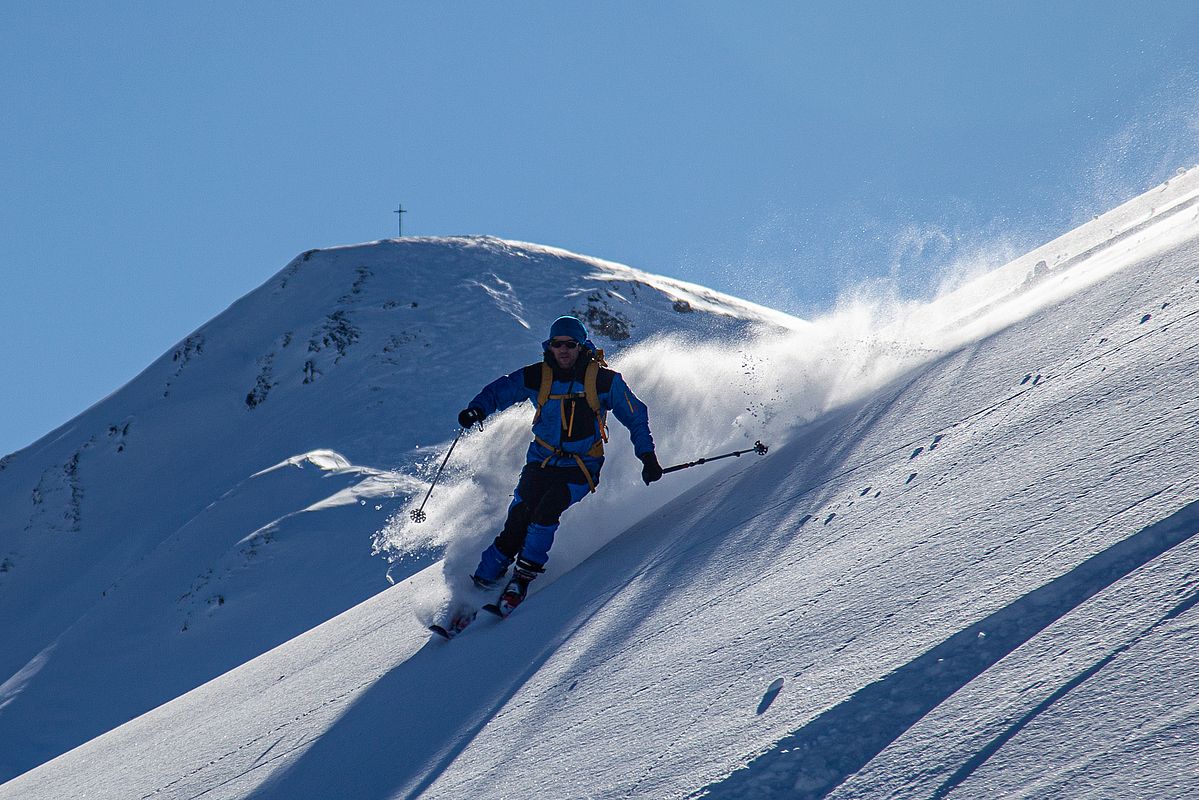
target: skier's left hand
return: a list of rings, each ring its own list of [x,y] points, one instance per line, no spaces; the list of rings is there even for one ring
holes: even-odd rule
[[[642,478],[646,485],[658,480],[662,477],[663,471],[657,459],[654,450],[639,456],[643,463]]]

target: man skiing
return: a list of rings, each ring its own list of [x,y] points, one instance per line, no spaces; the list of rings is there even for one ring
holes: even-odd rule
[[[556,319],[543,346],[543,360],[502,377],[485,386],[457,418],[464,429],[527,398],[537,406],[532,428],[534,436],[502,532],[484,552],[472,578],[481,588],[497,587],[515,561],[515,571],[494,610],[505,616],[524,599],[530,581],[544,571],[562,512],[596,489],[604,460],[603,445],[607,440],[606,415],[609,410],[629,430],[635,453],[643,463],[642,478],[646,485],[663,477],[649,427],[647,407],[630,390],[619,373],[604,367],[602,352],[593,345],[582,322],[571,315]]]

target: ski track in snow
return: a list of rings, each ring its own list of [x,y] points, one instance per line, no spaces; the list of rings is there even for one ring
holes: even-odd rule
[[[527,363],[544,334],[521,323],[524,315],[541,323],[588,301],[564,297],[561,285],[606,290],[608,277],[593,278],[598,261],[480,238],[386,242],[304,253],[269,282],[173,348],[134,381],[58,431],[0,463],[0,496],[7,507],[34,510],[0,523],[0,600],[0,684],[16,674],[61,633],[61,642],[39,672],[10,697],[0,721],[0,777],[9,777],[175,697],[359,603],[379,591],[434,562],[456,532],[437,517],[401,549],[403,560],[389,565],[369,551],[372,534],[428,485],[418,466],[435,452],[458,407],[501,370]],[[680,314],[644,273],[625,270],[648,281],[622,317],[643,332],[686,330],[698,339],[733,336],[775,314],[729,297],[718,298],[727,314]],[[493,496],[508,492],[514,470],[499,462]],[[440,487],[437,502],[469,495],[468,485]],[[492,332],[487,347],[463,346],[481,327]],[[454,351],[457,369],[441,368],[443,349]],[[129,682],[135,664],[149,677]]]
[[[908,664],[863,689],[783,740],[750,765],[748,780],[760,782],[762,773],[778,773],[783,780],[770,790],[783,797],[790,782],[793,798],[822,797],[856,772],[935,707],[1020,646],[1095,595],[1199,532],[1199,501],[1093,557],[1065,575],[1025,595],[986,618],[961,631]],[[930,797],[944,798],[1043,711],[1165,623],[1187,611],[1199,601],[1199,592],[1194,592],[1152,624],[1065,684],[979,751],[941,785]],[[749,790],[736,772],[727,783],[706,788],[704,797],[774,796],[758,785]],[[819,775],[819,779],[809,778],[802,789],[794,785],[796,775]],[[863,731],[861,720],[872,719],[876,725]]]
[[[1011,797],[1138,796],[1129,768],[1163,798],[1189,784],[1170,766],[1187,762],[1178,732],[1197,724],[1195,702],[1125,721],[1128,704],[1083,701],[1101,691],[1164,700],[1194,683],[1184,672],[1169,686],[1141,686],[1135,670],[1163,646],[1186,649],[1199,583],[1189,569],[1199,528],[1199,455],[1188,443],[1199,414],[1193,382],[1199,345],[1199,295],[1189,183],[1180,180],[1180,201],[1144,218],[1145,198],[1124,210],[1119,234],[1053,259],[1056,242],[923,308],[850,305],[832,318],[730,347],[663,336],[622,351],[617,364],[650,403],[659,444],[704,454],[761,433],[772,453],[681,476],[650,505],[618,446],[586,517],[569,518],[550,573],[512,620],[479,622],[451,644],[427,642],[412,621],[453,597],[443,579],[474,559],[516,471],[488,451],[523,452],[528,416],[512,413],[488,421],[486,435],[465,438],[460,471],[439,488],[438,530],[392,527],[379,543],[406,552],[411,577],[226,675],[0,788],[0,798],[96,793],[106,796],[295,798],[349,791],[359,797],[503,797],[523,778],[555,797]],[[300,470],[306,481],[341,480],[332,492],[296,487],[294,511],[272,512],[280,538],[262,552],[303,552],[315,540],[306,526],[320,514],[356,514],[390,485],[419,495],[420,482],[401,472],[353,467],[342,446],[276,461],[191,520],[198,527]],[[329,334],[320,387],[369,343],[370,327],[347,313]],[[371,305],[378,272],[356,263],[351,289],[337,288],[342,308],[390,314],[428,300]],[[531,301],[494,273],[494,282],[475,282],[502,317],[526,329]],[[257,414],[286,398],[289,335],[276,342]],[[726,302],[702,287],[671,285],[673,312]],[[306,270],[307,254],[268,287],[275,298],[325,274]],[[630,282],[620,301],[655,278],[597,261],[607,279]],[[261,567],[230,552],[222,578],[229,587]],[[174,368],[168,401],[184,396],[196,366]],[[455,324],[447,319],[391,347],[390,356]],[[535,258],[538,250],[485,241],[471,244]],[[447,553],[444,565],[420,571],[424,551]],[[354,494],[355,470],[378,487]],[[1129,763],[1126,755],[1151,746],[1156,757]],[[196,364],[220,349],[208,335]],[[234,614],[252,610],[229,588]],[[497,372],[490,356],[470,369]],[[684,354],[663,370],[662,352]],[[1089,754],[1073,743],[1098,742]]]

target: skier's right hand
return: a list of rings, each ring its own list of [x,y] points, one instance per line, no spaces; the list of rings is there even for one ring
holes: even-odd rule
[[[467,429],[480,422],[487,416],[480,408],[472,406],[461,411],[458,416],[458,422],[462,428]]]

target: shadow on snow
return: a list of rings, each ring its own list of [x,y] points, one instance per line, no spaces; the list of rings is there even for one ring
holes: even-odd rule
[[[746,766],[697,794],[711,798],[752,796],[761,797],[822,798],[859,770],[936,707],[1003,658],[1094,595],[1199,533],[1199,500],[1084,561],[1074,569],[963,630],[896,671],[867,686],[786,737]],[[944,796],[974,773],[988,758],[1047,707],[1092,676],[1127,648],[1120,648],[1070,681],[969,760],[936,791],[935,798]],[[1158,623],[1178,616],[1199,602],[1199,595],[1185,598]]]

